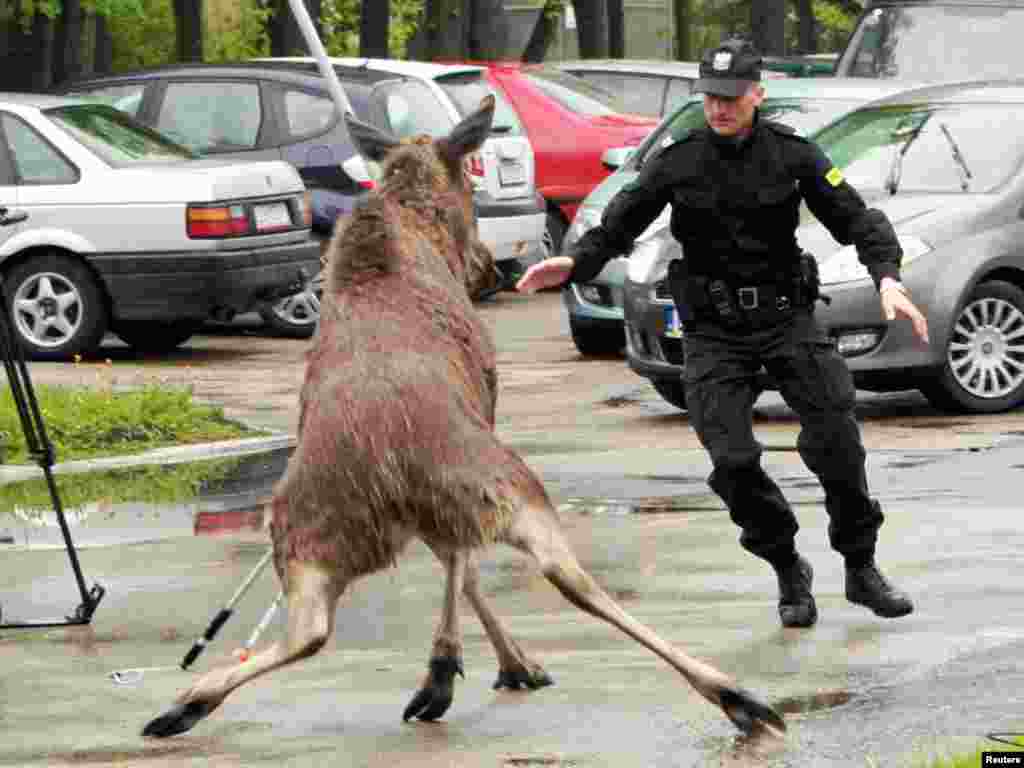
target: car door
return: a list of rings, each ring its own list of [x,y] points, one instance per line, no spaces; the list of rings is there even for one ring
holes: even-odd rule
[[[24,212],[18,208],[19,198],[15,172],[10,151],[3,128],[3,118],[4,112],[0,112],[0,254],[6,255],[5,244],[25,225],[21,222],[5,223],[5,220],[15,218]]]
[[[146,122],[162,133],[204,156],[251,160],[280,159],[280,150],[265,139],[270,131],[269,114],[263,92],[263,83],[257,79],[246,80],[231,78],[174,78],[163,81],[155,95],[151,109],[147,107]]]

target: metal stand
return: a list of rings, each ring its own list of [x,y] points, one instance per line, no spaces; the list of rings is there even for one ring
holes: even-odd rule
[[[0,629],[20,629],[87,625],[106,590],[96,583],[91,590],[87,589],[51,469],[54,463],[54,449],[47,436],[24,357],[24,351],[13,335],[13,319],[4,296],[3,281],[0,277],[0,346],[9,386],[19,414],[29,453],[43,470],[47,484],[82,601],[73,614],[62,619],[41,620],[25,622],[0,623]]]

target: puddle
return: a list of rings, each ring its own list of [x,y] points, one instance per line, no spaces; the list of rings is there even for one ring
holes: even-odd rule
[[[509,768],[537,768],[543,766],[561,768],[569,768],[583,765],[578,761],[564,758],[552,755],[536,755],[534,756],[507,756],[502,759],[502,766]]]
[[[844,690],[825,690],[806,695],[788,697],[778,700],[773,703],[774,708],[783,715],[803,715],[837,708],[846,705],[855,698],[854,694]]]
[[[643,514],[684,514],[697,512],[720,511],[722,502],[711,492],[689,495],[654,497],[643,497],[631,499],[587,498],[570,498],[557,507],[560,514],[577,514],[583,516],[625,516]]]
[[[263,519],[263,503],[285,468],[291,447],[268,452],[168,465],[145,465],[113,470],[54,475],[59,499],[77,547],[96,547],[191,536],[261,530]],[[50,493],[44,477],[0,485],[0,546],[39,549],[63,548],[64,544]]]

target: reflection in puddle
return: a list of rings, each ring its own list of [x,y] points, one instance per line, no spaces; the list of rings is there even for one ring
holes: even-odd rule
[[[843,690],[825,690],[806,695],[787,697],[777,700],[773,704],[774,708],[783,715],[802,715],[836,708],[845,705],[855,698],[853,693]]]
[[[75,543],[81,546],[102,546],[196,535],[257,530],[263,526],[263,503],[284,469],[291,451],[290,447],[269,452],[169,465],[138,466],[92,473],[57,474],[55,478],[65,516],[74,533]],[[64,547],[46,480],[36,478],[0,486],[0,545],[43,549]]]
[[[575,514],[583,516],[626,516],[640,514],[682,514],[700,512],[719,511],[722,506],[720,500],[712,493],[707,492],[698,494],[662,497],[644,497],[632,499],[586,498],[569,498],[557,507],[560,514]]]

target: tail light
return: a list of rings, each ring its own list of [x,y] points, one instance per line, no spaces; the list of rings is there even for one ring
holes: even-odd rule
[[[313,218],[312,209],[312,192],[307,188],[297,202],[299,203],[301,212],[301,219],[305,227],[311,227]]]
[[[188,237],[193,239],[227,237],[247,234],[250,230],[250,222],[244,206],[240,205],[218,206],[204,206],[188,205],[186,212],[186,227]]]
[[[466,157],[465,164],[466,170],[469,175],[471,183],[474,188],[478,188],[484,186],[485,176],[485,169],[482,156],[478,152],[474,152]]]
[[[357,185],[363,189],[370,190],[375,188],[376,184],[368,164],[361,155],[353,155],[341,164],[342,169]]]

